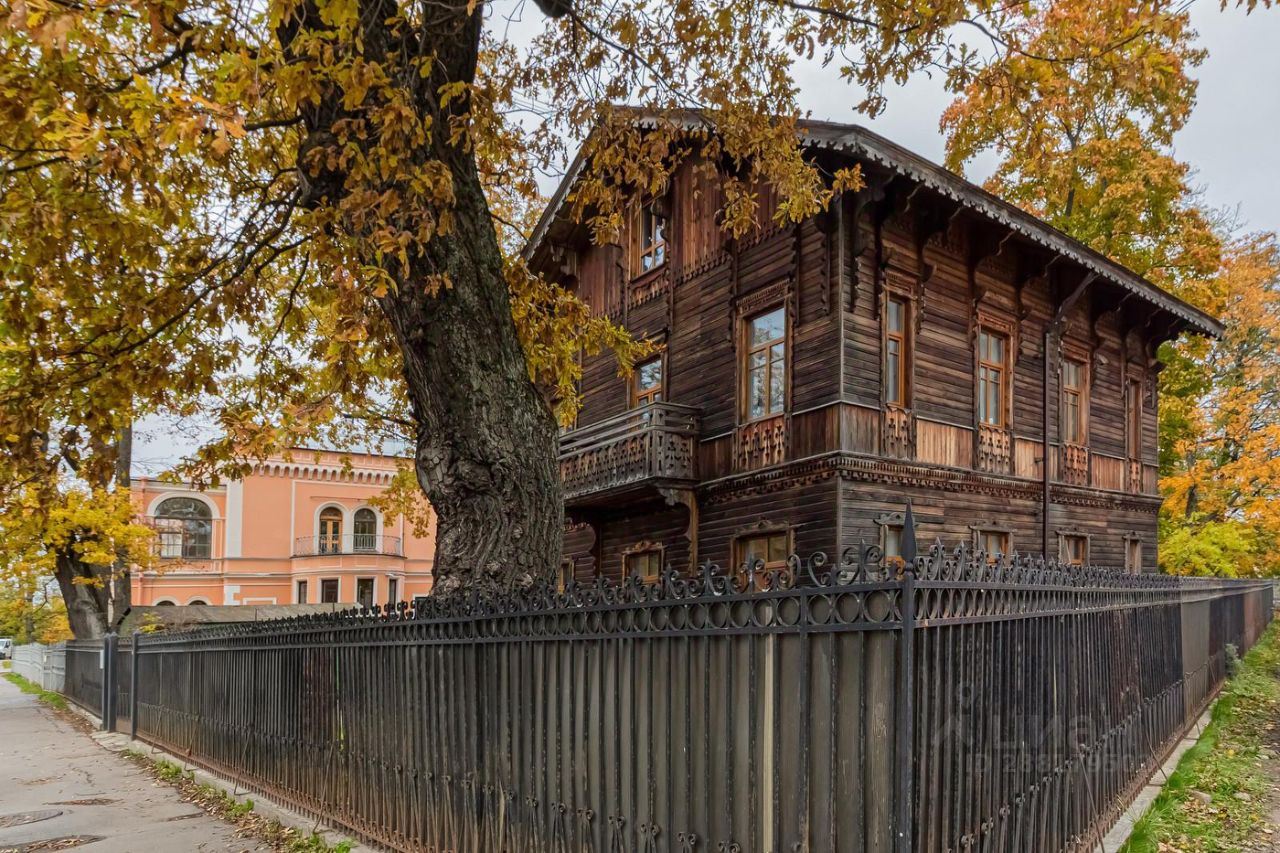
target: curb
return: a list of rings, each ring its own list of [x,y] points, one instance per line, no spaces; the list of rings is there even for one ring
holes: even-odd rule
[[[163,760],[180,767],[199,784],[208,785],[234,798],[237,803],[253,800],[253,814],[279,823],[304,835],[316,834],[331,848],[344,840],[350,845],[350,853],[375,853],[376,849],[359,843],[350,833],[307,817],[263,795],[243,791],[229,782],[180,757],[153,746],[142,739],[134,740],[124,733],[112,733],[96,730],[88,734],[91,739],[108,751],[120,755],[130,750],[143,753],[153,760]],[[99,718],[68,701],[67,709],[91,721],[96,729],[102,723]]]
[[[1216,696],[1169,754],[1165,761],[1153,772],[1141,790],[1096,847],[1094,853],[1117,853],[1129,839],[1137,822],[1144,816],[1163,789],[1184,754],[1199,742],[1212,717],[1212,713],[1218,701]],[[1160,782],[1154,781],[1159,776]]]

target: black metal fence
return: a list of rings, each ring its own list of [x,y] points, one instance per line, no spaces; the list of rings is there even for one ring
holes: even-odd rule
[[[873,548],[830,565],[820,555],[780,572],[725,577],[712,566],[695,578],[668,573],[658,585],[600,583],[497,600],[460,599],[382,615],[355,613],[143,638],[117,649],[115,682],[128,691],[137,736],[383,845],[399,850],[744,853],[751,851],[1076,850],[1092,846],[1210,699],[1225,676],[1231,646],[1243,653],[1266,628],[1274,602],[1270,584],[1075,570],[1027,560],[988,563],[984,555],[935,549],[906,572],[881,566]]]

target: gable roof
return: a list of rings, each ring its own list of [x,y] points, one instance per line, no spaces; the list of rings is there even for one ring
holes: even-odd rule
[[[948,170],[859,125],[810,120],[798,121],[802,147],[837,152],[884,168],[924,186],[987,219],[1002,224],[1029,241],[1076,264],[1177,318],[1185,329],[1219,338],[1225,330],[1218,320],[1047,223]],[[539,220],[522,254],[530,259],[556,221],[567,215],[567,195],[586,166],[583,148],[572,163]],[[684,125],[691,129],[706,129],[706,125],[696,113],[661,114],[634,109],[637,127]]]

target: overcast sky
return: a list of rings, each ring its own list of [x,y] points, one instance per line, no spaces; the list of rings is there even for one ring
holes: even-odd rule
[[[1207,203],[1213,207],[1237,209],[1248,230],[1280,231],[1280,9],[1260,10],[1247,16],[1240,10],[1219,11],[1217,0],[1198,0],[1192,9],[1193,22],[1210,54],[1197,73],[1200,83],[1197,106],[1188,125],[1176,137],[1176,155],[1196,169],[1196,184],[1204,188]],[[937,163],[942,160],[943,144],[937,121],[950,100],[939,81],[922,76],[890,92],[887,110],[872,122],[852,110],[858,95],[836,79],[834,71],[813,65],[802,66],[798,72],[803,108],[811,110],[814,118],[863,124]],[[157,474],[195,447],[200,431],[189,424],[179,427],[153,418],[138,424],[134,466],[136,474]],[[536,24],[537,11],[526,3],[524,27]],[[981,160],[971,166],[971,180],[985,177]]]

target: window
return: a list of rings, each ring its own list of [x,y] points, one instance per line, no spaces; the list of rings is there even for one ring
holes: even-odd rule
[[[319,518],[318,552],[322,554],[341,552],[342,519],[342,511],[336,507],[327,507],[321,511]]]
[[[374,603],[375,591],[375,583],[373,578],[357,578],[356,585],[356,599],[359,606],[365,609],[371,609]]]
[[[985,329],[979,330],[978,396],[979,420],[981,424],[1002,428],[1006,426],[1006,417],[1008,386],[1007,368],[1008,348],[1008,339],[1006,335]]]
[[[989,562],[994,562],[1001,557],[1011,553],[1011,534],[1007,531],[986,529],[976,531],[976,547],[985,553]]]
[[[640,271],[645,272],[656,268],[665,263],[666,255],[665,232],[667,219],[656,211],[653,204],[647,204],[641,209],[640,226]]]
[[[1084,445],[1087,440],[1087,403],[1088,403],[1085,363],[1071,359],[1065,359],[1062,366],[1062,390],[1061,437],[1064,442],[1077,445]]]
[[[415,610],[426,608],[429,596],[425,595],[415,595],[412,600],[412,604]]]
[[[779,414],[785,410],[786,385],[786,341],[785,337],[786,317],[785,307],[779,307],[748,319],[745,377],[746,419],[753,420]]]
[[[648,360],[636,366],[631,378],[632,385],[631,404],[633,408],[662,401],[663,381],[663,358],[659,356]]]
[[[208,606],[208,602],[202,599],[192,599],[188,604],[188,606]]]
[[[1137,574],[1143,572],[1143,547],[1141,539],[1134,537],[1126,538],[1125,557],[1125,569],[1131,573]]]
[[[789,549],[789,534],[785,531],[746,535],[736,541],[735,565],[743,572],[747,566],[753,566],[757,572],[786,568]],[[758,563],[763,563],[763,570],[759,567]]]
[[[172,601],[168,600],[161,600],[155,602],[155,606],[173,606],[176,604]]]
[[[904,561],[902,555],[902,538],[903,526],[899,523],[883,523],[882,528],[882,547],[885,564],[902,565]]]
[[[1126,444],[1129,460],[1141,460],[1142,450],[1143,405],[1141,383],[1135,379],[1130,379],[1126,384]]]
[[[575,576],[575,566],[574,561],[570,558],[565,558],[560,563],[557,575],[557,592],[564,593],[571,583]]]
[[[661,548],[653,547],[648,547],[626,554],[625,560],[626,577],[639,577],[644,583],[652,583],[657,581],[660,577],[663,566],[663,552]]]
[[[910,371],[909,359],[908,328],[909,303],[899,296],[889,296],[885,313],[885,403],[904,407],[908,405],[908,379]]]
[[[338,579],[323,579],[321,582],[321,603],[337,603],[339,600],[339,583]]]
[[[297,580],[295,586],[296,594],[295,599],[296,603],[308,603],[308,580]]]
[[[400,602],[399,590],[399,578],[388,578],[387,584],[388,590],[387,601],[393,610]]]
[[[159,541],[161,557],[177,559],[207,559],[211,557],[212,534],[212,512],[207,504],[195,498],[173,497],[162,500],[156,510],[156,525]]]
[[[377,516],[371,508],[361,508],[355,512],[353,519],[353,551],[377,551]]]
[[[1062,534],[1060,538],[1059,558],[1061,562],[1073,566],[1085,566],[1088,561],[1088,536],[1073,534]]]

